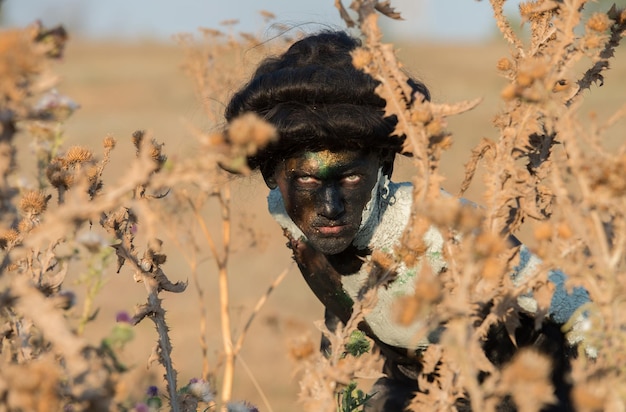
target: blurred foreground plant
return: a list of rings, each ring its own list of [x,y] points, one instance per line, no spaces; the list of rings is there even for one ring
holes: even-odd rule
[[[0,32],[0,206],[1,211],[0,246],[2,250],[0,272],[0,410],[69,410],[102,411],[130,409],[188,411],[219,407],[224,410],[256,410],[251,404],[231,402],[235,358],[242,347],[246,331],[271,291],[287,273],[281,274],[255,307],[240,336],[232,338],[229,313],[227,265],[230,248],[229,189],[220,178],[217,164],[238,158],[243,142],[235,143],[233,134],[206,141],[198,155],[176,163],[169,163],[162,144],[143,131],[135,132],[125,147],[109,136],[104,139],[101,159],[88,147],[72,146],[63,151],[62,122],[79,106],[53,90],[57,80],[49,68],[49,60],[60,57],[67,35],[62,28],[47,30],[35,24],[31,29]],[[172,354],[170,331],[162,301],[162,292],[181,293],[187,288],[186,282],[170,280],[164,269],[167,258],[160,237],[166,227],[160,216],[169,194],[171,205],[201,225],[219,268],[218,294],[222,302],[222,328],[226,358],[221,401],[215,401],[216,386],[209,380],[210,371],[207,363],[201,377],[180,388]],[[121,312],[111,332],[100,343],[89,343],[82,333],[98,314],[94,299],[105,284],[104,275],[112,250],[117,257],[117,273],[124,267],[132,272],[135,281],[146,286],[147,302],[138,305],[132,317]],[[120,357],[120,350],[136,336],[132,327],[148,317],[154,323],[159,338],[148,360],[163,366],[166,389],[162,395],[156,386],[145,399],[132,399],[124,381],[129,370]],[[214,196],[221,202],[223,223],[223,254],[219,251],[199,209],[198,199],[208,199]],[[15,158],[15,137],[35,139],[37,181],[34,185],[18,175],[29,165],[17,165]],[[137,154],[119,181],[103,184],[103,175],[114,149],[120,146]],[[87,288],[82,314],[74,326],[70,309],[75,305],[76,295],[67,285],[67,277],[82,269],[81,264],[86,267],[77,284]],[[193,202],[186,192],[190,184],[196,193]],[[269,134],[273,131],[260,123]]]
[[[365,39],[364,47],[353,55],[354,64],[381,82],[377,92],[387,101],[387,114],[397,116],[399,134],[406,134],[405,150],[413,156],[416,171],[412,217],[405,231],[402,245],[396,252],[408,266],[421,257],[424,233],[432,224],[444,234],[444,252],[449,267],[436,277],[424,268],[416,286],[416,294],[399,308],[398,319],[402,323],[424,318],[422,336],[440,324],[446,325],[439,345],[432,345],[425,353],[419,392],[412,403],[415,410],[447,410],[454,407],[456,398],[468,396],[473,410],[493,410],[503,398],[511,397],[520,410],[535,411],[553,402],[549,381],[551,366],[547,359],[531,351],[521,351],[502,368],[487,359],[481,347],[492,326],[501,323],[512,337],[519,323],[520,301],[530,291],[536,301],[534,315],[538,326],[548,314],[553,291],[548,280],[548,270],[562,269],[569,277],[567,288],[582,286],[589,291],[593,303],[581,307],[563,327],[571,342],[578,342],[582,353],[573,361],[571,397],[578,410],[623,410],[626,404],[626,362],[624,301],[626,278],[626,194],[623,183],[625,145],[621,140],[613,150],[605,139],[608,130],[626,115],[624,106],[599,125],[596,117],[586,126],[579,112],[585,90],[604,83],[604,73],[626,30],[626,11],[615,6],[583,21],[584,0],[523,2],[520,6],[521,19],[531,28],[528,43],[516,36],[503,12],[504,0],[491,0],[497,25],[511,48],[511,57],[499,60],[497,69],[509,82],[502,92],[504,106],[494,123],[500,134],[496,139],[484,139],[469,158],[461,196],[470,184],[480,161],[486,169],[484,198],[485,208],[467,207],[464,202],[441,194],[440,155],[453,141],[445,127],[445,117],[472,108],[478,101],[450,105],[426,102],[407,87],[407,78],[390,44],[384,44],[377,24],[378,12],[395,19],[400,15],[387,1],[354,0],[349,7],[357,13],[356,22],[339,0],[335,2],[348,26],[358,25]],[[520,262],[519,247],[506,247],[510,235],[517,234],[528,221],[535,221],[533,252],[543,259],[537,274],[514,281],[508,275]],[[394,259],[381,257],[392,272]]]

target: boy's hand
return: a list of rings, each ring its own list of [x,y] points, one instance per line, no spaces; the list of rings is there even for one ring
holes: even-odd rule
[[[329,257],[315,249],[304,239],[296,239],[287,231],[283,232],[288,239],[287,246],[292,250],[294,258],[306,282],[324,306],[344,322],[350,318],[352,311],[353,301],[343,289],[341,279],[342,275],[352,274],[359,270],[357,269],[349,273],[341,273],[347,269],[349,270],[355,268],[346,266],[346,260],[350,259],[349,255],[338,257]],[[359,258],[359,269],[362,262]]]

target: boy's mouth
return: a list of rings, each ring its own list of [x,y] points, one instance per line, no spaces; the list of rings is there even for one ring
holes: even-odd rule
[[[321,226],[316,228],[316,229],[320,234],[325,235],[339,235],[344,231],[347,229],[347,225],[335,225],[331,226]]]

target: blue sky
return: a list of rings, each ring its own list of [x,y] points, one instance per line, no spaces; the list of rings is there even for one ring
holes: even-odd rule
[[[314,31],[316,23],[342,29],[345,25],[339,18],[333,0],[86,0],[6,0],[3,7],[5,20],[8,24],[22,26],[40,18],[48,27],[62,22],[73,33],[98,38],[140,39],[154,37],[165,40],[177,33],[194,31],[199,27],[218,28],[221,21],[232,19],[239,19],[238,30],[259,32],[267,27],[258,11],[266,10],[276,14],[276,22],[290,26],[304,25]],[[402,13],[405,20],[397,22],[386,22],[384,28],[386,33],[396,36],[408,36],[415,38],[445,41],[483,41],[496,31],[488,0],[392,0],[391,4]],[[515,12],[519,0],[508,0],[507,7],[510,12]],[[351,0],[342,0],[346,8]]]

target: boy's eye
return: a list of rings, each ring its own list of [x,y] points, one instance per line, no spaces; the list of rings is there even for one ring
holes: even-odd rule
[[[349,175],[343,178],[343,180],[347,183],[357,183],[361,180],[361,176],[359,175]]]
[[[297,182],[303,184],[312,184],[317,182],[317,179],[311,176],[301,176],[297,177]]]

